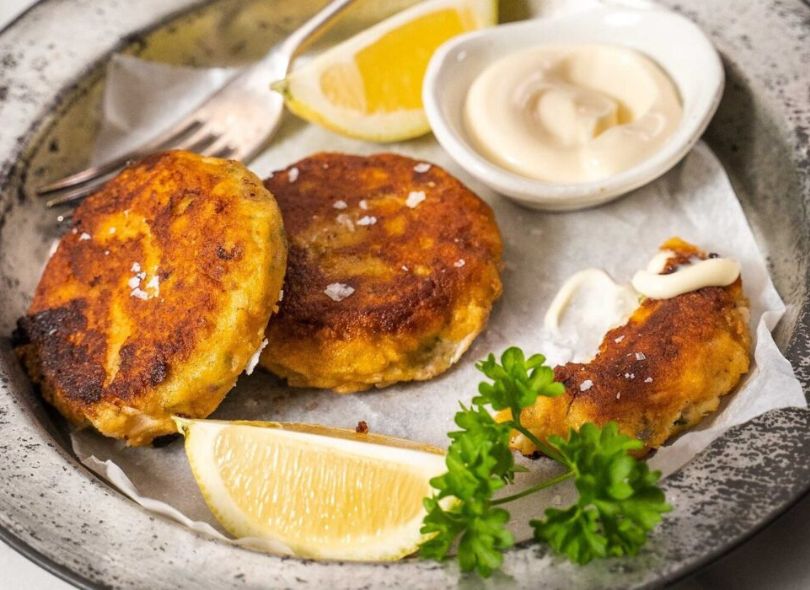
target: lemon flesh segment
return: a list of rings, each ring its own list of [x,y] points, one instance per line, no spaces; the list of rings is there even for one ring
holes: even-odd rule
[[[423,538],[419,531],[424,514],[422,499],[432,493],[428,479],[445,472],[444,454],[438,450],[387,437],[359,435],[353,432],[310,425],[182,420],[178,424],[186,436],[186,450],[193,473],[212,512],[224,527],[234,536],[266,539],[273,542],[267,546],[284,546],[301,557],[349,560],[393,560],[414,552]]]
[[[396,141],[418,136],[429,131],[429,125],[422,109],[422,83],[429,60],[439,46],[455,35],[495,23],[496,5],[493,0],[429,0],[397,14],[327,51],[273,87],[284,94],[289,109],[302,118],[346,135],[376,141]]]

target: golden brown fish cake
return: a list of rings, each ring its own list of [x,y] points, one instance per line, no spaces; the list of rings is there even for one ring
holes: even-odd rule
[[[268,345],[260,358],[263,365],[295,386],[329,388],[342,393],[384,386],[401,381],[428,379],[446,370],[462,354],[485,325],[493,303],[501,293],[499,273],[502,245],[491,208],[441,168],[392,153],[364,157],[322,152],[274,174],[264,183],[277,197],[289,237],[289,262],[282,303],[267,331]]]
[[[178,151],[150,157],[128,168],[83,203],[75,212],[72,230],[65,235],[47,265],[26,316],[19,321],[17,351],[33,380],[41,385],[42,395],[75,425],[91,425],[106,436],[125,439],[130,445],[145,445],[155,437],[176,431],[170,415],[205,417],[217,407],[262,342],[265,326],[279,295],[287,260],[281,215],[274,200],[258,178],[238,163]]]
[[[569,428],[577,429],[588,421],[601,425],[609,421],[616,421],[621,431],[644,442],[648,449],[658,448],[674,435],[697,424],[707,415],[717,410],[721,397],[731,392],[749,370],[751,339],[748,326],[748,304],[739,278],[728,287],[707,287],[664,300],[644,299],[625,325],[608,331],[595,358],[587,363],[569,363],[555,368],[555,379],[565,384],[565,394],[556,398],[539,398],[535,405],[521,412],[521,423],[542,439],[552,435],[566,436]],[[674,237],[660,247],[675,254],[668,259],[664,275],[692,258],[706,259],[706,254],[690,244]],[[512,439],[513,447],[528,455],[536,449],[523,435],[516,434]]]

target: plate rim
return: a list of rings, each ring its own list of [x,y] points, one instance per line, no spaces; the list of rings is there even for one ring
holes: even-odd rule
[[[651,580],[641,581],[640,585],[644,586],[671,582],[684,577],[718,558],[751,537],[802,498],[810,488],[810,474],[801,483],[793,487],[789,499],[780,501],[758,520],[756,525],[737,535],[732,542],[717,546],[701,558],[688,561],[684,567],[670,571]],[[101,587],[105,582],[91,579],[44,553],[25,540],[23,535],[2,524],[3,508],[0,505],[0,539],[41,565],[46,564],[44,568],[64,580],[75,585],[83,584],[87,587]],[[138,5],[143,14],[150,11],[144,6],[149,4],[159,16],[136,28],[128,27],[126,34],[147,31],[156,27],[191,8],[198,8],[214,0],[149,0]],[[810,297],[806,296],[793,333],[786,348],[788,358],[810,363]],[[46,0],[26,12],[13,22],[10,27],[0,32],[0,47],[8,31],[15,31],[22,26],[33,26],[37,20],[55,4]],[[39,113],[53,105],[70,85],[70,78],[57,84],[58,90],[50,94],[51,101],[41,100],[37,105]],[[17,141],[15,147],[9,151],[10,158],[0,169],[0,182],[4,181],[12,164],[23,148],[23,142]],[[5,362],[9,358],[6,343],[0,341],[0,376],[7,376],[14,372],[14,367]],[[529,560],[547,559],[543,552],[522,543],[512,554],[522,553]],[[116,49],[116,43],[108,46],[92,60],[75,69],[79,76],[86,71],[87,63],[95,64]],[[796,423],[807,422],[807,411],[788,411],[777,411],[773,415],[797,415],[787,419]],[[29,118],[33,123],[21,137],[30,137],[41,124],[38,118]],[[806,392],[810,378],[806,373],[799,376]],[[130,502],[116,491],[107,490],[120,502]],[[201,539],[205,543],[211,543],[210,539],[203,538],[190,531],[183,529],[183,533]],[[333,562],[314,564],[333,571],[343,566],[332,568]],[[0,382],[0,390],[7,395],[13,395],[7,385]],[[79,468],[85,479],[92,480],[92,476],[83,468]],[[281,563],[288,561],[283,558],[260,556]],[[809,184],[810,170],[804,176],[804,189]],[[798,2],[799,8],[803,7],[806,15],[810,13],[810,7]],[[432,566],[421,569],[432,572],[444,566]],[[810,202],[810,192],[806,191],[800,198]],[[303,560],[292,560],[297,564],[301,564],[305,567],[310,563]],[[375,569],[384,569],[380,564],[360,564],[371,566]],[[808,271],[804,284],[810,284],[810,269]],[[0,154],[3,149],[4,138],[0,137]],[[805,114],[804,119],[810,124],[810,115]],[[4,400],[0,397],[0,411]],[[452,579],[457,574],[451,572]],[[673,483],[667,479],[667,484]],[[163,523],[177,526],[172,523]]]

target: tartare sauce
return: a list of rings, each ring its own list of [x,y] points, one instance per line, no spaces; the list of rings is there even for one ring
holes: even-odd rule
[[[528,177],[558,183],[571,183],[601,180],[630,168],[658,151],[678,127],[682,114],[681,103],[675,86],[666,73],[649,58],[634,50],[613,45],[588,45],[568,46],[548,45],[521,51],[504,57],[492,64],[475,79],[466,98],[464,120],[466,130],[475,148],[493,162]]]

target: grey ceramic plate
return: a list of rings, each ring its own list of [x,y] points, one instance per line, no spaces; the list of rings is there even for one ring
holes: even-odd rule
[[[182,527],[144,512],[77,464],[68,449],[63,423],[41,404],[12,356],[7,335],[27,305],[56,228],[41,202],[26,195],[32,185],[84,165],[96,128],[104,61],[111,51],[121,49],[163,61],[198,64],[233,63],[256,57],[314,8],[304,1],[224,0],[202,6],[192,0],[141,0],[137,2],[47,1],[34,7],[0,35],[0,335],[0,537],[75,585],[166,588],[185,586],[220,588],[298,587],[480,587],[478,579],[461,577],[454,566],[409,560],[391,565],[318,563],[262,555],[199,537]],[[777,330],[777,340],[796,369],[806,391],[810,388],[810,100],[810,7],[798,1],[746,3],[696,0],[671,5],[703,26],[723,54],[728,82],[726,94],[706,138],[725,164],[768,261],[775,283],[791,309]],[[638,557],[574,567],[548,555],[545,548],[523,544],[507,554],[504,574],[489,582],[510,587],[630,587],[659,585],[685,575],[742,541],[800,497],[810,485],[810,413],[801,410],[775,411],[728,433],[664,484],[674,510]],[[511,14],[519,16],[524,6],[507,2]]]

